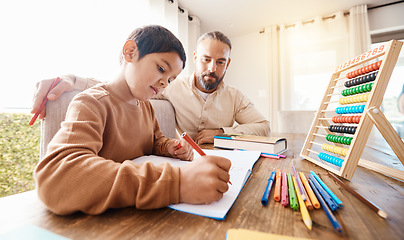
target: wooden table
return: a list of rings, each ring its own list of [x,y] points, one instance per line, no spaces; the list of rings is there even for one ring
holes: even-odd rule
[[[327,175],[326,171],[310,162],[299,157],[300,151],[304,141],[304,135],[283,134],[288,140],[287,158],[282,160],[262,158],[257,161],[250,177],[224,221],[220,221],[177,211],[166,208],[154,210],[138,210],[134,208],[129,208],[109,210],[100,215],[94,216],[78,213],[67,216],[58,216],[48,211],[37,198],[35,190],[28,192],[6,197],[0,199],[0,234],[23,224],[32,224],[63,236],[74,239],[224,239],[229,228],[241,228],[291,236],[319,239],[404,239],[404,183],[360,167],[358,167],[351,181],[342,180],[384,210],[389,215],[390,219],[383,219],[343,188],[337,184]],[[309,211],[313,222],[313,227],[311,231],[307,229],[302,220],[300,212],[284,207],[278,202],[273,201],[273,191],[271,195],[271,199],[266,207],[261,206],[260,201],[266,185],[270,172],[278,168],[291,173],[292,165],[307,176],[311,169],[316,172],[329,187],[344,202],[344,207],[334,213],[344,229],[342,235],[336,232],[322,209]],[[369,153],[372,149],[366,149],[363,154],[379,159],[388,159],[390,164],[400,161],[394,156],[383,153]]]

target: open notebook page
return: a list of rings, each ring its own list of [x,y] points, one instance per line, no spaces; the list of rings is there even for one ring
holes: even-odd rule
[[[208,155],[214,155],[228,158],[232,164],[230,171],[230,180],[233,184],[229,185],[229,189],[220,200],[207,205],[196,205],[183,203],[171,205],[169,207],[176,210],[212,218],[220,220],[224,220],[227,213],[235,201],[239,193],[250,175],[253,166],[260,156],[260,151],[237,151],[215,150],[203,150]],[[174,166],[179,166],[190,163],[189,162],[171,158],[158,156],[143,156],[133,160],[136,163],[140,164],[147,161],[151,161],[154,165],[158,165],[162,163],[167,162]],[[200,155],[194,150],[194,156],[199,157]]]

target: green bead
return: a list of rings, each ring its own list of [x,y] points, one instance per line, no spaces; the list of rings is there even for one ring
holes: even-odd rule
[[[350,145],[353,139],[353,138],[350,137],[348,140],[348,145]]]
[[[360,86],[359,87],[359,92],[362,93],[364,92],[364,86],[362,85]]]

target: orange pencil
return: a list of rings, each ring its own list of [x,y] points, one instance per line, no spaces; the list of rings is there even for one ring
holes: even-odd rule
[[[308,182],[308,181],[303,173],[304,172],[300,172],[298,173],[302,181],[308,195],[314,208],[319,209],[321,206],[318,200],[310,186]]]
[[[185,131],[181,136],[183,138],[190,144],[193,148],[194,149],[202,156],[205,156],[206,155],[203,151],[194,141],[194,140],[189,137]],[[228,182],[232,185],[231,181]]]
[[[181,136],[184,139],[192,146],[192,148],[196,150],[200,155],[201,156],[207,155],[203,152],[203,151],[189,136],[185,131]]]
[[[57,77],[52,84],[43,100],[43,101],[39,109],[32,118],[29,123],[29,125],[33,125],[39,115],[45,106],[46,102],[47,102],[48,98],[47,98],[50,91],[59,83],[60,79],[61,78]]]
[[[274,200],[279,202],[281,198],[281,179],[282,173],[280,169],[277,169],[276,172],[276,178],[275,187],[274,196]]]

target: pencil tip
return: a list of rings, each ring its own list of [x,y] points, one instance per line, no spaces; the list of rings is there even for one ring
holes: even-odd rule
[[[308,229],[311,230],[312,230],[312,221],[309,219],[305,219],[304,222]]]
[[[378,215],[382,217],[383,218],[387,219],[388,217],[387,213],[381,210],[379,210],[378,213]]]

